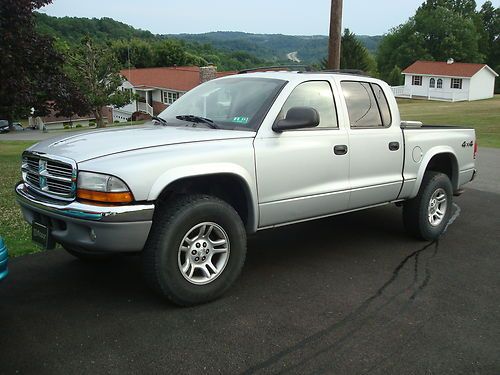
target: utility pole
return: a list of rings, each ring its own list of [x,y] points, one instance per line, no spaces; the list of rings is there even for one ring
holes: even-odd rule
[[[342,23],[342,16],[343,0],[331,0],[331,9],[330,28],[329,39],[328,62],[328,69],[340,69],[340,58]]]

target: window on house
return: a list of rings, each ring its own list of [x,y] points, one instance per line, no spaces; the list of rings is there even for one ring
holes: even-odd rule
[[[285,118],[286,114],[291,107],[301,107],[305,106],[314,108],[318,111],[320,118],[320,123],[317,127],[324,128],[338,128],[337,118],[334,100],[331,87],[329,83],[325,81],[313,81],[303,83],[296,87],[290,95],[284,105],[278,117],[278,120]]]
[[[451,81],[451,88],[454,89],[462,89],[462,79],[454,78],[452,78]]]
[[[431,88],[435,88],[436,80],[433,78],[431,78],[429,83],[429,87]]]
[[[438,89],[442,88],[443,82],[443,80],[442,79],[438,79],[437,82],[437,87]]]
[[[179,92],[167,91],[163,91],[162,94],[162,102],[169,105],[174,103],[181,95]]]
[[[345,81],[341,83],[342,89],[347,105],[351,128],[379,128],[390,125],[391,121],[391,116],[388,103],[381,87],[375,84],[370,84],[366,82],[361,82]]]
[[[417,86],[422,86],[422,76],[412,76],[412,85]]]

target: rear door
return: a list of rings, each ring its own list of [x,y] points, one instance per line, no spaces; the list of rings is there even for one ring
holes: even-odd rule
[[[293,130],[277,133],[267,129],[261,129],[254,143],[255,151],[260,213],[260,227],[292,222],[326,215],[346,210],[349,198],[349,154],[347,153],[348,137],[346,129],[339,126],[336,101],[333,95],[331,82],[327,80],[316,80],[301,83],[295,87],[279,110],[278,118],[283,118],[291,107],[306,106],[315,108],[321,117],[319,126],[311,129]]]
[[[379,84],[371,82],[343,80],[340,84],[344,99],[345,109],[349,115],[344,117],[350,122],[345,125],[348,129],[349,139],[350,166],[349,170],[351,190],[349,209],[355,209],[397,199],[403,180],[402,176],[403,160],[403,136],[398,119],[393,116],[383,89]]]

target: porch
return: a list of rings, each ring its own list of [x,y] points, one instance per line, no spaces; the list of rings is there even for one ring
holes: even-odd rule
[[[429,88],[426,92],[422,92],[422,88],[418,86],[418,90],[414,91],[412,86],[393,86],[391,88],[394,96],[398,98],[417,99],[444,101],[454,102],[461,101],[469,101],[468,92],[462,90],[458,91],[437,89]]]
[[[138,97],[136,101],[136,110],[140,112],[145,113],[151,116],[154,116],[153,101],[153,92],[157,89],[146,87],[142,87],[140,88],[135,88]]]

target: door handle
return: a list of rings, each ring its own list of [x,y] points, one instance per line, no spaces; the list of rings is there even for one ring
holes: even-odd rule
[[[389,145],[389,150],[391,151],[395,151],[399,150],[399,146],[400,148],[399,142],[390,142]]]
[[[347,145],[338,145],[334,146],[334,153],[337,155],[343,155],[347,154],[348,149]]]

